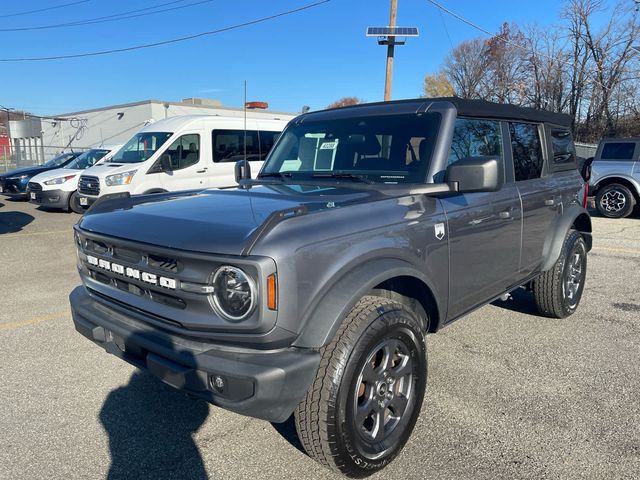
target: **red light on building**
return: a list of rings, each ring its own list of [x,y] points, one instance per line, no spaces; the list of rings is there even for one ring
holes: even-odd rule
[[[248,109],[268,109],[268,103],[266,102],[257,102],[253,101],[255,102],[246,102],[245,107]]]

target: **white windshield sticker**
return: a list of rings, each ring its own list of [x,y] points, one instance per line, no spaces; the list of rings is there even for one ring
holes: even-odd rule
[[[337,148],[338,141],[336,140],[334,141],[324,142],[320,147],[321,150],[333,150]]]

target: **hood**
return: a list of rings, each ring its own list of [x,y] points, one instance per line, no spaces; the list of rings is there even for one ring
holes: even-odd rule
[[[289,211],[293,216],[297,209],[309,213],[368,202],[387,197],[376,190],[338,187],[281,184],[273,185],[254,186],[250,189],[235,188],[220,190],[210,190],[125,198],[98,203],[79,221],[79,227],[91,232],[154,245],[196,252],[236,255],[241,255],[259,229],[274,212]]]
[[[26,175],[32,176],[42,172],[50,170],[50,167],[36,166],[32,166],[30,167],[26,167],[12,170],[8,172],[2,174],[0,177],[6,178],[15,177],[19,176]]]
[[[95,176],[102,179],[109,175],[125,172],[141,168],[144,162],[136,163],[122,163],[107,161],[102,161],[88,168],[82,172],[82,175],[86,175]]]
[[[84,170],[61,168],[57,168],[59,169],[48,170],[44,172],[40,173],[31,178],[31,182],[40,183],[57,178],[75,174],[78,178],[83,171]],[[76,180],[77,179],[72,179],[68,181]]]

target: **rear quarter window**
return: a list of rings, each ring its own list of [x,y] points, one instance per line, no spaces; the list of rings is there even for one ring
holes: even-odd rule
[[[603,145],[602,151],[600,159],[605,160],[631,160],[634,158],[635,146],[636,146],[635,142],[610,142]]]
[[[572,135],[569,129],[553,128],[552,126],[551,131],[551,137],[553,153],[553,159],[552,170],[557,171],[568,170],[577,168],[576,159],[575,147]]]

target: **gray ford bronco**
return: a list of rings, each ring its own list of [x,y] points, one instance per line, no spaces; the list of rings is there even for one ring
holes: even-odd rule
[[[444,98],[371,104],[304,114],[289,123],[256,178],[251,180],[249,162],[236,164],[237,188],[106,198],[96,203],[75,227],[81,285],[70,294],[75,329],[110,353],[147,371],[169,384],[220,407],[273,422],[283,422],[293,414],[298,434],[307,453],[322,464],[353,477],[363,477],[384,467],[400,452],[414,428],[424,398],[427,376],[425,337],[468,313],[521,287],[530,290],[541,315],[562,319],[575,312],[583,292],[591,233],[584,181],[577,170],[569,116],[478,101]]]

